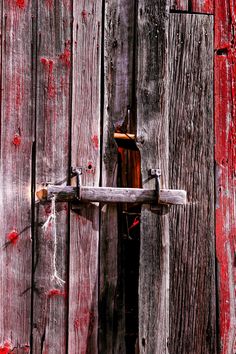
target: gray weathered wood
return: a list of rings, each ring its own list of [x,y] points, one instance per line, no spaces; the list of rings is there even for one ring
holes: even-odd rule
[[[169,136],[170,156],[169,160],[170,186],[174,188],[182,188],[188,191],[188,205],[183,208],[172,208],[170,216],[171,243],[170,284],[170,335],[169,346],[171,354],[207,353],[212,354],[216,353],[215,340],[216,340],[215,275],[214,215],[214,192],[213,111],[213,18],[209,16],[172,14],[170,18],[170,35],[169,54],[170,106],[169,115],[170,119]]]
[[[82,183],[87,185],[98,186],[99,182],[100,168],[100,91],[101,39],[102,1],[89,0],[85,2],[79,1],[73,1],[73,75],[72,98],[72,122],[71,155],[72,166],[82,166],[86,171],[82,177]],[[99,209],[91,205],[87,208],[82,210],[80,215],[71,212],[70,231],[70,265],[69,304],[68,353],[89,353],[94,354],[98,353],[97,341],[98,323],[98,266],[99,244]]]
[[[69,153],[69,138],[70,100],[70,58],[71,46],[70,39],[71,35],[70,24],[71,15],[70,8],[65,1],[38,1],[37,14],[37,46],[36,51],[37,87],[36,110],[36,190],[46,181],[52,181],[56,183],[67,177]],[[64,354],[66,350],[67,326],[67,317],[66,284],[59,284],[54,276],[54,252],[56,256],[56,269],[59,277],[66,281],[67,277],[67,219],[68,215],[67,204],[58,204],[56,210],[56,229],[57,245],[54,239],[54,222],[45,231],[41,228],[51,213],[51,206],[49,202],[44,205],[38,205],[36,211],[36,230],[34,244],[34,272],[33,327],[33,353],[53,353]]]
[[[1,4],[0,14],[1,22],[0,30],[1,36],[1,117],[0,142],[0,152],[1,156],[0,173],[0,286],[0,343],[1,351],[6,353],[12,351],[19,353],[29,349],[30,339],[31,280],[32,256],[31,229],[31,158],[33,135],[32,112],[32,67],[31,63],[32,55],[31,41],[32,35],[32,2],[28,1],[27,6],[20,7],[14,2],[3,0]]]
[[[189,0],[171,0],[170,3],[170,8],[171,10],[184,11],[188,11],[189,7]]]
[[[145,204],[157,203],[157,194],[156,190],[132,188],[87,187],[80,187],[81,198],[81,202],[93,202],[116,203],[141,203]],[[50,200],[55,195],[57,201],[76,201],[77,197],[77,187],[67,186],[64,187],[60,186],[54,186],[50,185],[45,192],[45,198],[47,192],[47,199]],[[183,190],[178,190],[160,189],[159,196],[159,203],[163,204],[180,205],[184,205],[187,201],[186,196],[186,192]]]
[[[117,186],[117,175],[118,161],[117,146],[114,139],[114,131],[126,130],[128,119],[128,110],[132,110],[132,100],[133,52],[134,24],[134,0],[105,0],[104,43],[104,118],[103,131],[102,186],[113,187]],[[101,218],[100,268],[100,287],[99,294],[100,298],[99,347],[100,352],[109,354],[116,353],[126,354],[125,339],[125,308],[123,272],[121,260],[122,246],[122,237],[118,233],[118,211],[116,205],[104,205],[102,209]]]
[[[138,6],[138,30],[137,53],[138,60],[137,85],[137,137],[141,154],[142,178],[144,188],[149,189],[154,188],[153,181],[148,179],[148,170],[154,167],[160,168],[162,172],[161,180],[163,189],[168,186],[168,84],[168,68],[167,64],[168,32],[167,1],[140,0]],[[167,345],[169,334],[169,231],[168,216],[159,216],[151,213],[146,206],[142,206],[141,227],[139,294],[139,345],[140,353],[168,353]]]

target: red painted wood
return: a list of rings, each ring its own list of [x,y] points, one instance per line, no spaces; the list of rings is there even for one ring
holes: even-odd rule
[[[215,133],[216,141],[215,148],[216,170],[216,246],[219,276],[219,294],[220,328],[221,354],[236,353],[236,310],[235,305],[236,295],[235,290],[236,278],[235,267],[236,241],[235,237],[236,233],[236,196],[235,192],[236,182],[236,93],[235,89],[236,79],[236,56],[234,38],[235,14],[235,6],[234,1],[225,0],[225,1],[218,0],[215,4],[215,46],[216,50],[215,63]]]
[[[214,8],[214,4],[213,0],[192,0],[191,5],[191,12],[201,13],[206,14],[213,14]]]
[[[236,22],[236,4],[235,0],[216,0],[215,3],[215,49],[227,49],[231,47],[233,42],[231,41],[235,41],[234,36],[234,29]]]
[[[171,5],[170,5],[172,10],[181,11],[186,11],[192,13],[198,13],[209,14],[213,14],[214,8],[214,1],[212,0],[190,0],[192,1],[186,0],[171,0]]]
[[[1,78],[1,101],[0,160],[0,268],[0,352],[9,353],[15,347],[14,352],[22,353],[25,349],[29,349],[30,335],[31,285],[31,258],[32,252],[31,227],[31,156],[33,136],[32,111],[31,107],[32,93],[32,68],[31,64],[32,52],[31,44],[32,28],[32,15],[31,8],[32,4],[30,0],[21,4],[15,1],[3,0],[1,4]]]

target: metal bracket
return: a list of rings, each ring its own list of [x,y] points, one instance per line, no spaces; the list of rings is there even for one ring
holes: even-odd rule
[[[81,201],[81,186],[82,182],[81,184],[82,167],[72,167],[71,170],[72,176],[76,176],[76,185],[77,189],[76,196],[77,200]]]
[[[164,215],[168,213],[170,208],[168,205],[164,205],[159,203],[160,197],[160,185],[161,169],[157,168],[156,169],[152,169],[150,170],[150,174],[154,179],[155,177],[155,186],[157,198],[157,203],[155,204],[151,204],[150,206],[150,210],[155,213],[159,215]]]

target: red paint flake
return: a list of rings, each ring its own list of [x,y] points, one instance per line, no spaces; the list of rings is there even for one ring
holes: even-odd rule
[[[81,13],[82,17],[82,22],[86,23],[87,21],[88,12],[84,9],[83,10]]]
[[[16,103],[16,108],[18,111],[20,107],[21,107],[23,99],[23,93],[24,89],[23,89],[21,81],[21,77],[19,76],[18,76],[15,81],[16,88],[15,86],[16,95],[15,99]]]
[[[95,135],[92,137],[92,141],[94,145],[95,149],[98,149],[99,145],[99,140],[97,135]]]
[[[49,99],[55,98],[56,94],[55,80],[53,75],[54,61],[51,59],[41,57],[40,62],[44,65],[46,69],[48,74],[47,87],[47,95]]]
[[[12,231],[7,235],[8,241],[14,245],[17,243],[19,237],[19,233],[15,230]]]
[[[48,292],[47,296],[48,294],[48,297],[61,296],[66,297],[66,292],[58,289],[52,289]]]
[[[65,47],[64,51],[59,57],[59,58],[64,65],[69,68],[71,64],[71,54],[70,45],[70,41],[67,41],[65,45]]]
[[[12,349],[12,345],[9,341],[5,341],[4,346],[3,344],[0,348],[0,353],[2,354],[6,354],[10,353]]]
[[[13,141],[12,139],[12,143],[16,146],[20,146],[21,142],[21,137],[17,132],[14,136]]]
[[[16,0],[16,5],[19,7],[17,8],[24,9],[26,4],[25,5],[25,0]]]
[[[52,9],[53,5],[53,0],[46,0],[46,4],[48,8]]]

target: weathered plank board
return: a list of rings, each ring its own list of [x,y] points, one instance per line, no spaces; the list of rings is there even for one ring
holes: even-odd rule
[[[215,124],[216,146],[215,150],[216,168],[216,246],[219,277],[219,295],[220,325],[220,339],[221,351],[223,354],[234,353],[236,349],[236,331],[235,286],[236,279],[234,274],[235,260],[235,253],[236,249],[235,244],[236,225],[235,218],[236,213],[235,198],[235,168],[236,170],[235,139],[236,134],[235,127],[235,93],[233,87],[235,79],[236,68],[236,64],[229,56],[223,55],[216,55],[215,60],[215,95],[216,99],[215,112]]]
[[[169,136],[170,155],[169,159],[170,183],[171,188],[183,188],[187,190],[189,203],[185,208],[173,207],[170,216],[170,339],[169,343],[170,353],[216,353],[215,260],[214,223],[214,183],[213,110],[213,17],[209,16],[178,14],[172,14],[170,18],[169,69],[170,90],[169,115],[170,119]]]
[[[31,103],[32,97],[32,70],[31,61],[32,57],[31,42],[32,31],[31,18],[32,14],[31,10],[32,2],[28,0],[27,4],[16,1],[2,1],[0,13],[1,17],[1,127],[0,143],[1,159],[0,183],[1,187],[0,196],[1,211],[0,216],[0,236],[1,240],[0,257],[0,306],[1,310],[0,319],[0,350],[5,353],[11,351],[19,353],[29,349],[30,337],[31,281],[32,252],[31,229],[31,156],[33,136],[32,111]]]
[[[57,183],[68,178],[69,144],[70,96],[71,44],[71,9],[68,2],[58,1],[51,1],[38,1],[37,12],[37,34],[36,62],[37,78],[36,119],[36,191],[40,188],[43,182],[49,181]],[[57,275],[65,281],[67,277],[67,230],[68,226],[67,219],[68,213],[66,204],[58,204],[56,208],[56,221],[52,220],[46,231],[42,227],[52,211],[52,206],[48,203],[38,206],[36,210],[36,230],[34,244],[34,287],[33,310],[33,353],[65,353],[67,337],[67,304],[66,295],[67,291],[66,284],[57,280]]]
[[[168,179],[168,117],[167,113],[168,103],[168,68],[167,64],[168,34],[167,1],[139,0],[138,9],[137,69],[137,135],[141,156],[142,180],[144,189],[154,188],[154,181],[149,178],[148,171],[152,168],[160,168],[162,172],[161,183],[162,188],[167,187]],[[169,227],[168,216],[154,215],[143,205],[141,218],[140,245],[139,308],[139,347],[140,353],[168,353],[167,344],[169,334]]]
[[[73,51],[72,114],[72,137],[71,141],[72,157],[72,166],[82,166],[86,172],[82,175],[82,184],[99,186],[100,162],[100,93],[101,37],[102,1],[89,0],[83,3],[76,0],[73,5]],[[91,205],[79,214],[71,212],[70,233],[70,261],[69,272],[70,276],[69,293],[69,324],[68,353],[87,353],[95,354],[99,351],[97,345],[98,327],[98,270],[99,240],[99,207]]]
[[[104,61],[104,111],[103,134],[102,186],[113,187],[117,186],[117,179],[118,159],[117,146],[113,137],[115,131],[126,130],[129,123],[129,116],[128,111],[132,109],[133,102],[133,88],[132,84],[133,70],[134,11],[134,0],[109,0],[105,2]],[[126,353],[125,340],[125,312],[124,286],[122,272],[121,254],[123,246],[121,236],[118,229],[118,213],[117,206],[106,205],[102,208],[101,219],[100,267],[100,324],[99,349],[101,353]]]
[[[186,204],[187,200],[186,192],[183,190],[178,190],[160,189],[158,198],[157,195],[157,191],[152,189],[126,188],[104,187],[80,187],[80,201],[85,203],[91,202],[114,203],[129,203],[158,204],[158,203],[162,204],[181,205]],[[46,192],[47,194],[47,198],[51,199],[55,197],[57,201],[77,201],[77,187],[67,186],[49,186]]]
[[[236,98],[235,87],[236,67],[235,44],[235,7],[234,2],[226,0],[222,1],[215,1],[215,149],[216,171],[216,247],[218,267],[219,289],[219,310],[220,342],[221,354],[236,353],[236,314],[235,303],[236,299],[235,288],[236,281],[235,274],[235,256],[236,250],[235,239],[236,229],[235,182],[236,160],[235,148],[236,142],[235,138],[236,134],[236,116],[235,103]]]
[[[180,11],[185,11],[191,13],[192,13],[213,14],[214,10],[214,1],[212,0],[171,0],[171,10]]]

